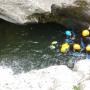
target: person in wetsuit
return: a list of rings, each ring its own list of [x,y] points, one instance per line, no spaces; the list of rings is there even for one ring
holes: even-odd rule
[[[67,43],[72,44],[74,42],[75,38],[75,33],[73,31],[67,30],[66,30],[64,34],[65,40],[65,42],[69,42]]]
[[[90,28],[82,31],[81,44],[82,52],[83,50],[86,54],[86,59],[90,59]]]
[[[64,40],[61,46],[60,51],[60,52],[65,53],[69,52],[70,51],[71,53],[72,49],[72,46],[74,42],[76,34],[75,36],[75,34],[72,30],[68,30],[68,28],[64,33]]]

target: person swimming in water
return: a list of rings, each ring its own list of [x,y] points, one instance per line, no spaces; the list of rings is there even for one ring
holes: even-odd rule
[[[68,53],[72,51],[72,46],[74,42],[76,36],[74,32],[72,30],[68,29],[66,29],[64,33],[64,39],[63,43],[62,43],[60,48],[60,52],[64,53]]]
[[[66,42],[70,44],[74,44],[73,43],[75,39],[75,35],[76,36],[74,32],[69,30],[66,30],[64,34],[65,40],[64,42]]]
[[[89,28],[82,31],[81,41],[81,45],[82,51],[84,51],[86,54],[86,59],[90,59],[90,26]]]

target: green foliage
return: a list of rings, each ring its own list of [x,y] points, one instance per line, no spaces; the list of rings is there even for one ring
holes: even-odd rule
[[[80,87],[78,86],[73,86],[73,90],[80,90]]]

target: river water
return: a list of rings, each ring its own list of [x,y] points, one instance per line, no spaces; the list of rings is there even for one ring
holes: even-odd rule
[[[62,54],[58,52],[58,54],[55,50],[51,50],[49,47],[52,41],[57,40],[60,42],[64,41],[63,40],[63,33],[64,27],[59,24],[54,23],[40,24],[41,23],[37,24],[27,25],[21,26],[23,25],[17,25],[13,24],[3,21],[1,22],[0,23],[0,90],[31,90],[31,83],[33,83],[34,85],[33,79],[31,82],[30,75],[30,71],[36,69],[38,70],[39,69],[47,67],[54,65],[66,64],[66,65],[70,66],[70,64],[68,64],[68,61],[76,60],[77,59],[78,61],[78,58],[68,55],[62,55]],[[35,88],[34,90],[36,90]]]
[[[39,24],[26,25],[22,26],[23,25],[18,25],[12,24],[4,21],[0,23],[0,65],[11,67],[14,72],[14,73],[18,73],[23,72],[21,71],[27,72],[33,69],[38,69],[46,67],[53,65],[67,64],[67,61],[73,59],[73,57],[71,56],[64,56],[59,53],[58,55],[55,51],[50,50],[49,46],[52,41],[57,40],[62,41],[63,39],[63,34],[64,27],[59,24],[55,23]]]

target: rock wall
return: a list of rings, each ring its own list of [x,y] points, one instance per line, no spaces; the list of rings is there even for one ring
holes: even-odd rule
[[[53,21],[59,22],[60,23],[64,23],[64,21],[62,20],[65,20],[60,18],[63,18],[59,14],[57,15],[56,13],[61,10],[61,7],[74,6],[75,6],[74,1],[76,0],[0,0],[0,18],[1,18],[10,22],[20,24],[28,23],[32,23],[34,22],[36,23],[41,21],[42,22],[43,22],[43,18],[44,18],[44,22]],[[51,11],[55,11],[55,13],[53,14],[55,14],[53,18],[53,15],[49,13],[53,12]],[[37,14],[39,14],[39,18],[37,18]],[[41,17],[40,15],[43,13],[43,14]],[[65,13],[67,11],[66,9]],[[69,16],[68,14],[67,18]],[[89,16],[89,11],[88,14]],[[63,12],[62,10],[61,12]],[[75,23],[77,23],[76,21]],[[70,13],[70,10],[69,11]]]

